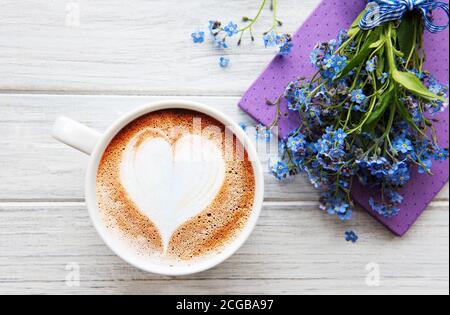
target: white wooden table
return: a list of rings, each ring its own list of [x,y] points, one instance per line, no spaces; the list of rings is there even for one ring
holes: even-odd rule
[[[189,34],[211,19],[236,20],[243,15],[253,15],[260,2],[256,0],[95,0],[0,0],[0,293],[121,294],[195,294],[376,293],[449,293],[449,203],[447,186],[407,235],[401,239],[394,237],[363,211],[358,211],[350,223],[342,224],[318,210],[318,194],[301,177],[291,184],[278,184],[267,175],[267,190],[261,219],[251,238],[235,256],[215,269],[197,275],[180,278],[161,277],[136,270],[117,258],[101,241],[90,222],[83,200],[83,179],[87,158],[50,138],[50,125],[58,115],[65,114],[102,131],[122,113],[148,102],[172,98],[195,100],[210,104],[232,116],[238,121],[250,121],[236,106],[240,96],[273,56],[273,50],[263,48],[261,42],[230,50],[231,66],[224,71],[217,66],[219,53],[210,45],[192,45]],[[320,0],[284,0],[279,2],[279,12],[288,33],[294,31]],[[345,229],[354,229],[360,237],[358,244],[344,242]],[[261,33],[270,22],[267,18],[257,31]],[[72,281],[79,267],[80,282]],[[379,285],[374,281],[377,270],[380,276]]]

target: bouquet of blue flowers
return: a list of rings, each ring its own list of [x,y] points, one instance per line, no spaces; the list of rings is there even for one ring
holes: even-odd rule
[[[355,180],[377,192],[370,200],[370,205],[376,213],[386,217],[396,216],[403,199],[398,190],[409,182],[411,171],[432,175],[431,168],[434,160],[447,160],[449,149],[439,147],[434,127],[436,116],[448,106],[448,87],[439,83],[432,74],[423,69],[425,57],[422,41],[424,29],[435,33],[447,27],[433,24],[432,10],[442,9],[448,14],[448,4],[427,0],[375,0],[356,20],[349,30],[341,31],[335,39],[318,44],[311,53],[311,62],[318,71],[310,78],[301,78],[289,84],[277,101],[268,101],[268,105],[279,106],[283,98],[287,100],[289,109],[299,115],[301,123],[282,143],[282,153],[279,159],[271,162],[271,170],[278,179],[303,172],[307,174],[313,185],[321,191],[321,208],[343,220],[350,220],[354,206],[350,192]]]

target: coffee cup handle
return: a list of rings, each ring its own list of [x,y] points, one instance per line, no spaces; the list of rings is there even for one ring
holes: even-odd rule
[[[92,153],[97,143],[101,136],[100,133],[76,121],[66,117],[59,117],[55,122],[52,129],[52,136],[59,141],[80,151],[89,155]]]

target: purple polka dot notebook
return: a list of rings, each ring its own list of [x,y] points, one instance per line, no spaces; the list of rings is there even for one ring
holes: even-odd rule
[[[275,100],[284,90],[288,83],[300,76],[309,76],[315,71],[309,61],[309,53],[319,41],[324,41],[336,37],[340,29],[348,28],[353,21],[364,8],[366,2],[362,0],[358,1],[342,0],[324,0],[310,16],[293,37],[294,49],[293,53],[287,57],[275,57],[266,69],[245,94],[239,104],[240,108],[262,124],[270,125],[274,119],[275,111],[273,107],[266,105],[266,100]],[[401,213],[396,218],[385,218],[373,213],[368,203],[370,192],[362,187],[355,187],[352,194],[355,200],[365,209],[396,235],[401,236],[405,234],[447,182],[449,175],[449,162],[436,162],[432,170],[435,176],[421,175],[414,171],[410,183],[402,190],[405,200],[401,207]],[[427,62],[425,68],[435,74],[442,83],[448,84],[449,74],[449,42],[449,32],[447,30],[438,34],[425,33],[425,47],[427,55]],[[282,113],[288,115],[280,121],[279,130],[281,137],[285,136],[298,125],[298,115],[289,115],[285,101],[282,105]],[[440,146],[448,147],[448,110],[438,116],[440,121],[436,127]]]

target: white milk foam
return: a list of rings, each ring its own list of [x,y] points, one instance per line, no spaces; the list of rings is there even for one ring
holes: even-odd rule
[[[159,230],[166,253],[171,236],[181,225],[197,215],[204,210],[211,204],[223,185],[225,177],[225,162],[221,149],[212,141],[200,136],[189,134],[181,137],[173,145],[163,135],[159,137],[155,131],[149,136],[148,130],[144,130],[133,137],[127,146],[121,162],[120,175],[121,182],[124,188],[141,213],[147,216]]]

